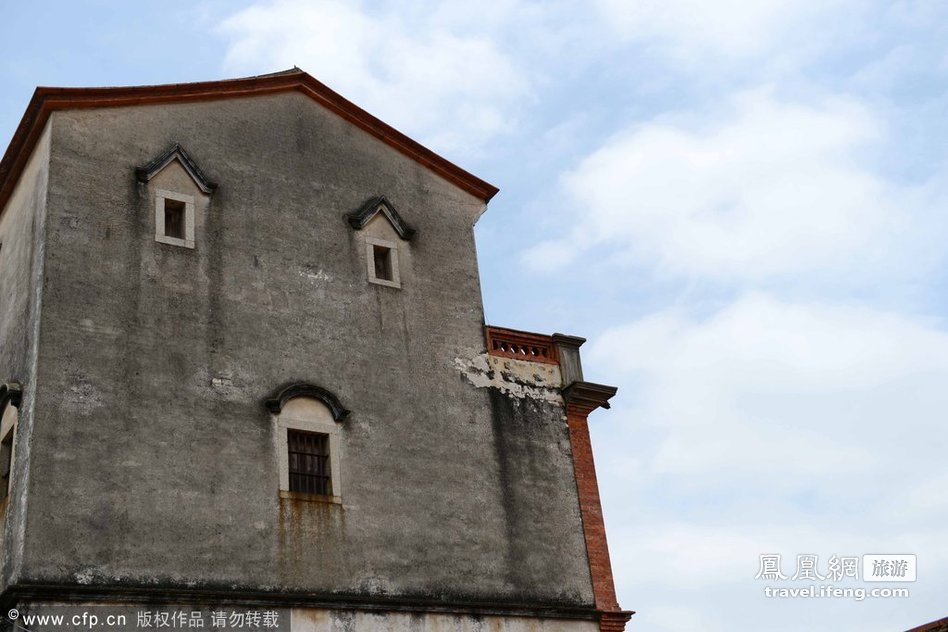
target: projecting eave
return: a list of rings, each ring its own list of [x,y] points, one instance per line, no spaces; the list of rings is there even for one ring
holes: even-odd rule
[[[52,112],[66,110],[136,106],[168,103],[205,101],[297,91],[456,186],[486,203],[498,192],[497,188],[442,157],[349,101],[303,71],[296,68],[282,72],[245,78],[206,82],[125,87],[75,88],[38,87],[0,163],[0,210],[5,206]]]

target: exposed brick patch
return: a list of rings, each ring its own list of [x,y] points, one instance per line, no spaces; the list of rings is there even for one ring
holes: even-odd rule
[[[551,336],[504,328],[489,326],[485,326],[485,335],[488,354],[498,356],[533,362],[553,364],[559,364],[558,350]]]

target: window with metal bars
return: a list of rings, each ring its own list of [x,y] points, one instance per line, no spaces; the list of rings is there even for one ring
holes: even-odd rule
[[[289,491],[314,494],[328,495],[332,494],[329,445],[329,436],[324,434],[288,429],[288,447]]]

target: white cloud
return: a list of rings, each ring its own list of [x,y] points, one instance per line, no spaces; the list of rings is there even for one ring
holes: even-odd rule
[[[727,115],[708,125],[667,118],[633,126],[617,134],[562,177],[561,185],[572,203],[574,232],[568,237],[559,236],[526,252],[525,263],[536,269],[556,268],[557,258],[548,256],[568,246],[576,251],[601,246],[621,260],[654,267],[666,273],[715,278],[755,280],[805,272],[857,278],[898,273],[929,265],[941,250],[931,233],[945,223],[938,213],[925,214],[934,206],[927,188],[900,186],[872,172],[865,154],[878,150],[885,138],[884,122],[864,105],[848,99],[826,98],[809,105],[782,103],[765,89],[738,94],[726,108]]]
[[[948,332],[938,323],[871,308],[839,304],[790,302],[761,294],[750,294],[702,318],[673,308],[607,331],[592,342],[585,360],[621,386],[612,410],[591,421],[620,600],[627,607],[642,609],[637,622],[654,630],[676,630],[680,624],[660,604],[679,602],[703,618],[701,629],[754,629],[754,622],[768,621],[767,630],[795,630],[812,615],[814,604],[800,601],[778,605],[761,597],[762,584],[754,579],[759,554],[781,553],[791,574],[796,554],[819,554],[824,570],[828,556],[902,550],[916,554],[931,569],[948,563],[941,525],[948,519],[943,461],[944,411],[948,406]],[[846,602],[821,601],[821,620],[833,621],[846,610]],[[922,622],[904,614],[887,628],[903,629]],[[932,575],[926,589],[936,595],[945,584]],[[922,591],[912,599],[917,613],[929,602]],[[740,613],[720,606],[741,603]],[[866,612],[886,604],[865,605]]]
[[[646,629],[654,631],[659,630],[666,632],[693,632],[698,629],[707,632],[716,632],[722,628],[708,626],[709,622],[700,609],[677,603],[672,604],[656,603],[649,608],[645,616],[635,616],[629,626],[637,627],[641,624],[647,625]]]
[[[936,617],[922,618],[925,607],[940,608],[937,570],[948,561],[942,542],[943,535],[936,525],[926,531],[905,530],[884,534],[870,524],[853,523],[828,529],[825,520],[816,517],[811,523],[791,521],[780,515],[760,516],[757,521],[746,515],[730,516],[723,509],[719,519],[698,524],[678,521],[663,523],[651,520],[648,527],[615,529],[610,531],[613,559],[617,561],[617,580],[628,592],[620,595],[620,603],[638,610],[631,624],[658,632],[677,632],[681,630],[766,630],[776,632],[839,629],[838,621],[853,619],[853,599],[796,599],[776,602],[763,596],[764,586],[805,587],[809,581],[770,582],[756,579],[761,554],[780,554],[782,572],[791,578],[796,571],[796,555],[818,555],[817,571],[824,574],[829,556],[858,556],[870,552],[916,551],[920,565],[935,572],[918,584],[912,584],[910,600],[899,600],[900,608],[893,608],[893,602],[882,599],[864,601],[859,605],[860,615],[875,628],[860,624],[860,630],[901,630]],[[642,522],[643,508],[638,504],[629,514],[628,524]],[[838,587],[872,587],[861,582],[845,581]],[[817,585],[833,583],[818,580]]]
[[[840,0],[760,0],[753,2],[742,0],[719,0],[715,2],[700,0],[598,0],[597,5],[607,24],[624,37],[655,44],[680,60],[699,60],[708,55],[725,58],[738,58],[763,53],[788,44],[805,45],[827,32],[830,23],[826,18],[851,3]],[[823,29],[805,29],[803,34],[796,28],[823,19]]]
[[[864,307],[787,303],[762,294],[751,294],[722,309],[706,320],[694,320],[675,311],[661,312],[630,325],[609,330],[597,340],[593,350],[596,359],[618,372],[644,371],[688,378],[704,376],[718,383],[730,376],[743,387],[765,389],[776,384],[782,389],[801,391],[832,389],[872,388],[906,375],[948,370],[948,335],[930,323],[914,321],[904,316]],[[637,353],[619,354],[613,352],[617,345],[632,347]]]
[[[937,464],[941,458],[936,448],[906,440],[910,436],[929,436],[941,427],[940,413],[948,404],[948,334],[929,323],[866,308],[817,304],[793,304],[762,295],[749,295],[706,319],[693,319],[671,310],[608,331],[596,340],[588,357],[604,371],[631,387],[623,393],[637,429],[653,433],[657,440],[646,469],[650,475],[664,475],[709,486],[766,478],[775,488],[798,490],[830,478],[848,483],[855,477],[879,476],[882,483],[889,476],[886,464],[897,461]],[[845,498],[853,490],[835,489],[833,493]]]
[[[930,512],[934,513],[939,512],[948,513],[948,472],[921,479],[909,492],[907,500],[912,510],[926,513]]]
[[[623,557],[638,559],[638,564],[628,564],[628,581],[633,585],[656,584],[694,588],[716,584],[727,585],[753,585],[760,554],[782,554],[785,559],[784,572],[794,573],[795,555],[828,551],[822,560],[835,552],[871,551],[881,544],[875,536],[846,531],[830,533],[810,525],[749,522],[743,525],[725,524],[697,524],[676,521],[626,530],[618,551]]]
[[[511,56],[498,43],[486,35],[466,32],[452,16],[434,10],[428,15],[404,15],[404,11],[369,10],[358,3],[335,0],[274,0],[255,4],[224,20],[220,30],[230,41],[225,65],[231,74],[267,72],[297,65],[377,116],[441,150],[475,149],[497,134],[509,129],[516,120],[519,102],[531,91],[528,81]]]

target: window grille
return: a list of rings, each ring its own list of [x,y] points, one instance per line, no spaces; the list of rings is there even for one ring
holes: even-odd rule
[[[288,433],[289,491],[314,494],[328,495],[332,494],[329,457],[329,435],[289,429]]]

